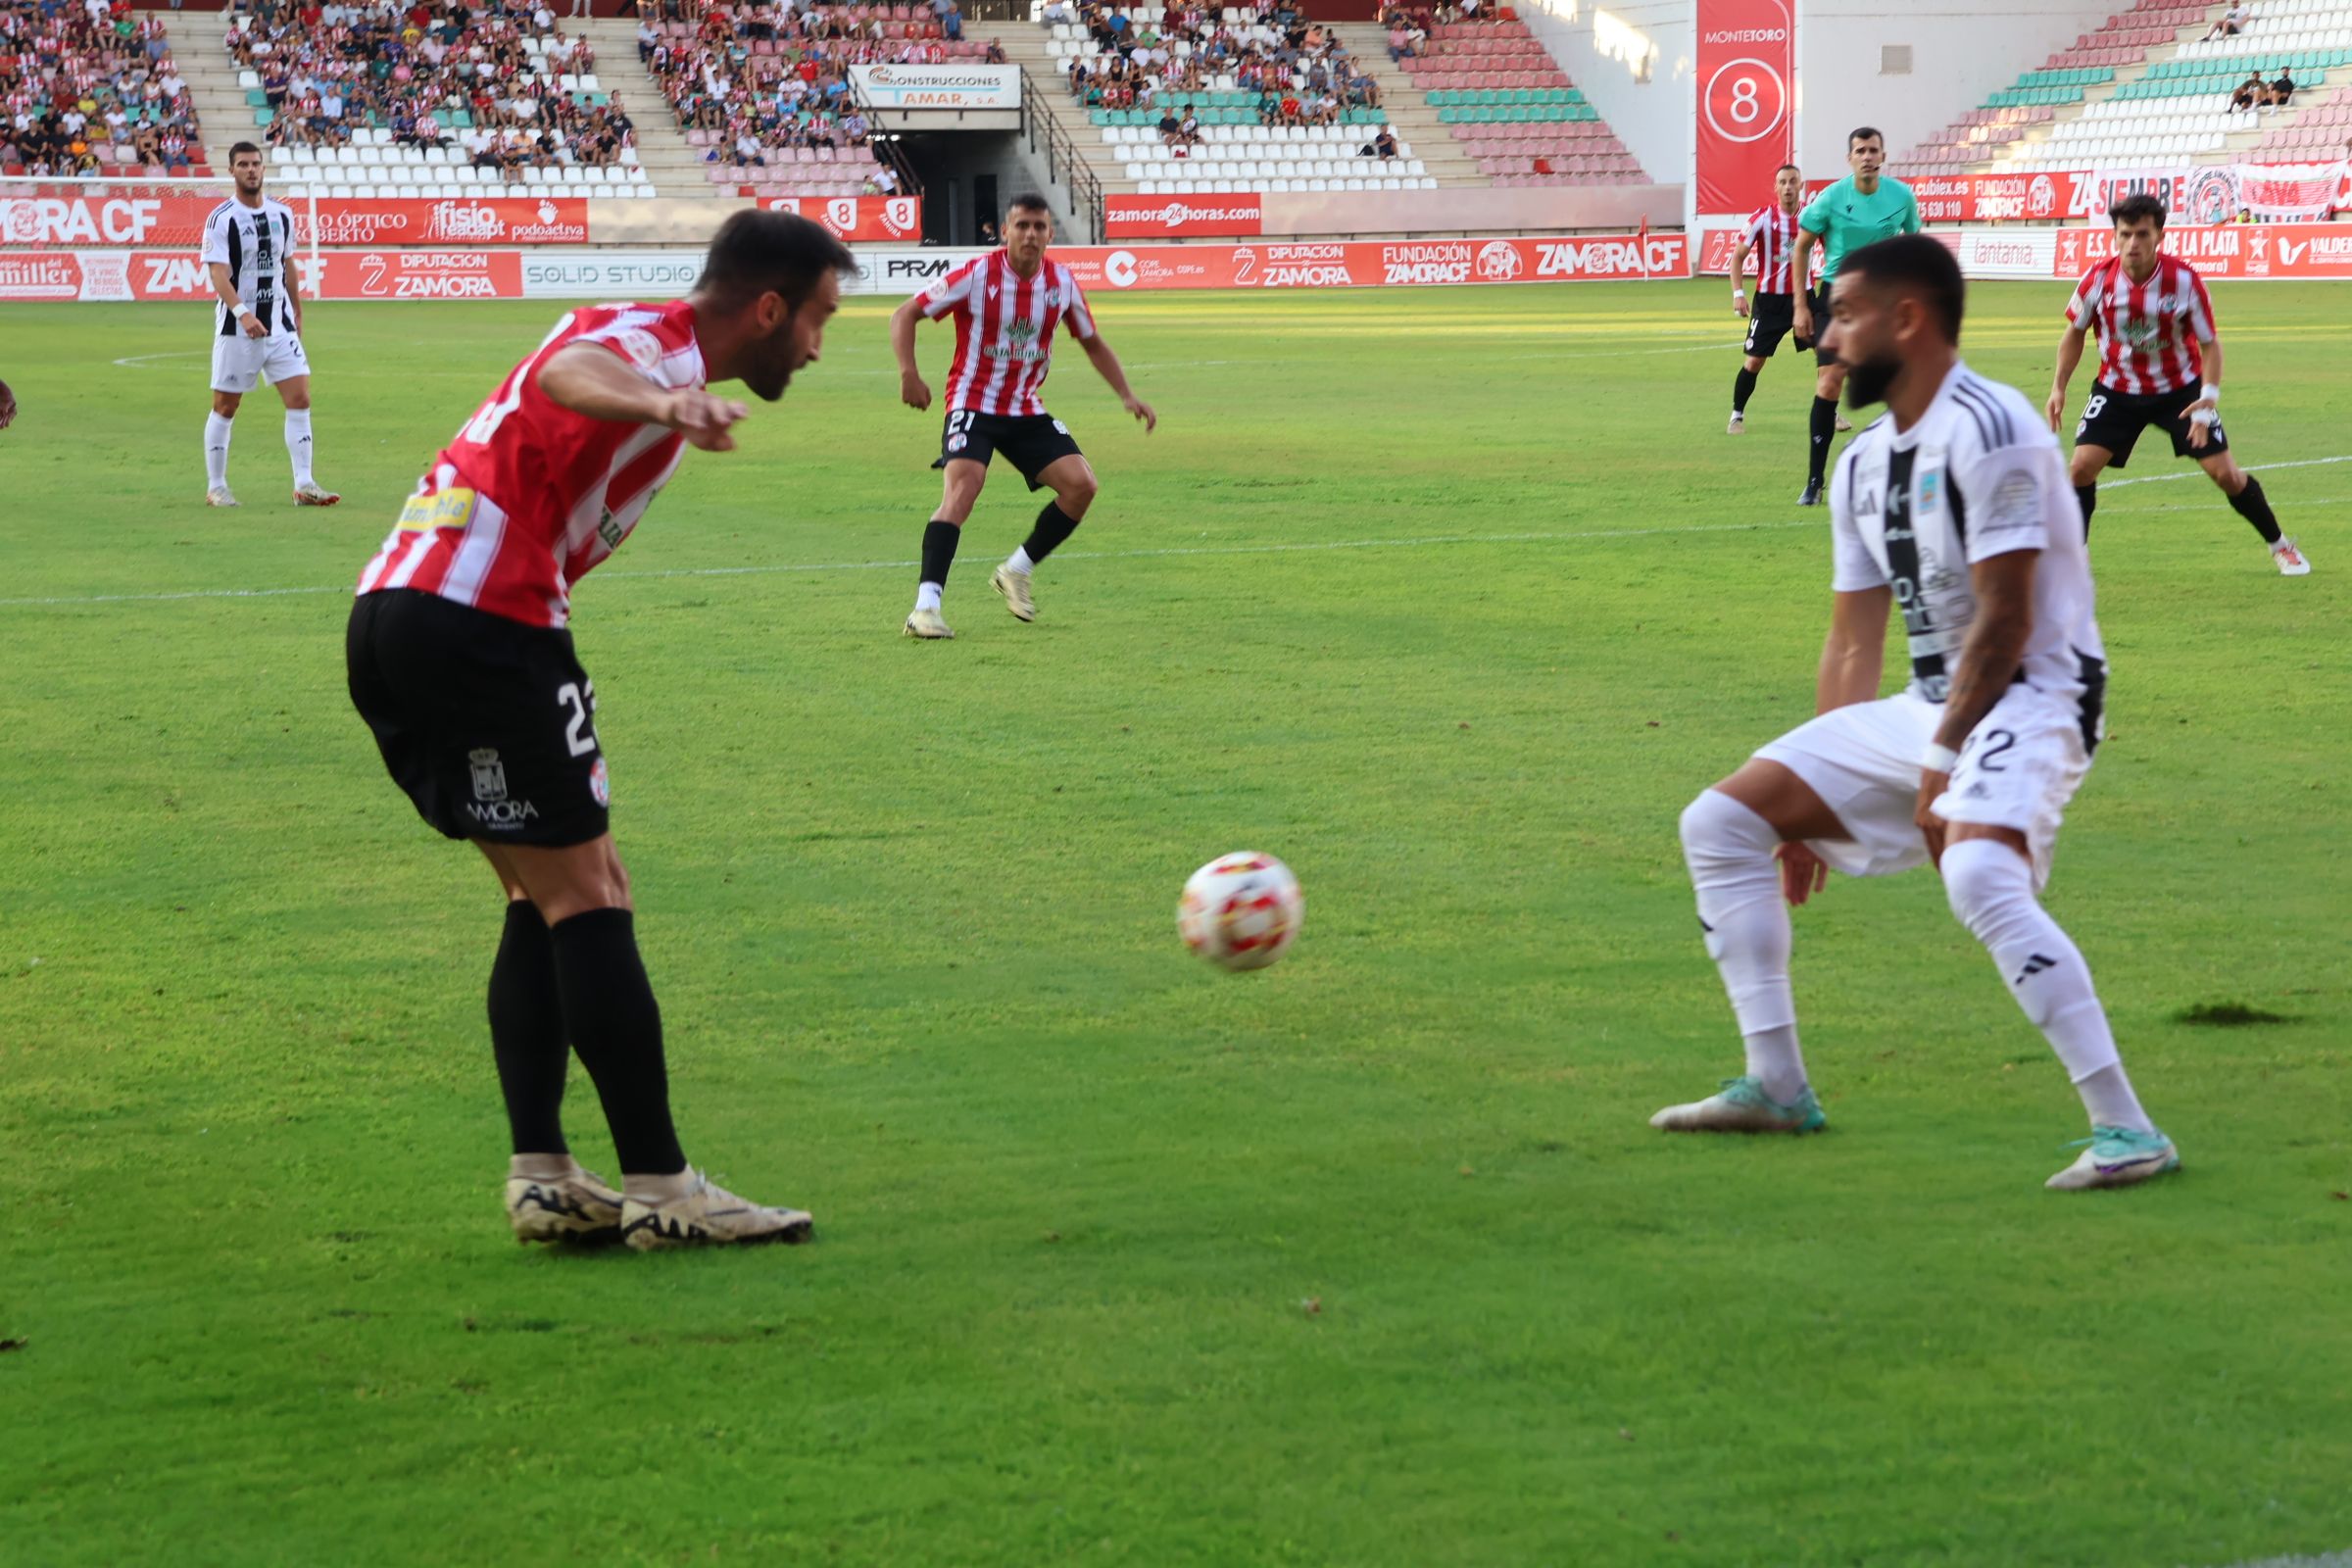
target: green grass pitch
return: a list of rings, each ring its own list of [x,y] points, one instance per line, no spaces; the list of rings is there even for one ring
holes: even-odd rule
[[[1798,1003],[1833,1130],[1807,1143],[1662,1138],[1644,1118],[1737,1068],[1737,1036],[1696,931],[1674,824],[1690,796],[1806,714],[1830,595],[1826,517],[1797,510],[1808,373],[1784,353],[1737,440],[1722,435],[1739,331],[1716,283],[1102,300],[1102,323],[1164,422],[1147,439],[1070,353],[1051,391],[1105,479],[1094,517],[1039,576],[1040,621],[1013,623],[984,585],[1036,508],[1000,468],[949,588],[953,645],[902,641],[939,425],[898,406],[879,303],[846,309],[818,365],[725,456],[694,455],[634,538],[575,600],[689,1153],[741,1190],[815,1210],[816,1246],[744,1255],[567,1256],[516,1249],[496,1204],[506,1151],[481,998],[500,911],[486,867],[415,820],[343,697],[345,592],[425,462],[562,308],[318,305],[311,319],[324,513],[290,507],[274,398],[248,399],[231,463],[241,511],[201,506],[206,317],[190,309],[7,306],[0,340],[24,414],[0,442],[0,1562],[84,1564],[2207,1564],[2352,1545],[2352,335],[2340,287],[2220,286],[2234,441],[2318,566],[2288,582],[2200,474],[2151,448],[2104,499],[2092,544],[2114,671],[2112,731],[2063,835],[2050,904],[2089,955],[2142,1095],[2184,1151],[2181,1176],[2126,1194],[2045,1194],[2081,1119],[2061,1072],[1926,875],[1834,887],[1796,919]],[[1306,886],[1306,933],[1279,969],[1226,978],[1187,956],[1172,930],[1183,876],[1238,847],[1283,855]],[[2040,397],[2066,290],[2017,283],[1975,290],[1971,362]],[[569,1120],[584,1158],[610,1168],[593,1096],[575,1071]],[[2238,1003],[2284,1020],[2230,1029],[2182,1016]]]

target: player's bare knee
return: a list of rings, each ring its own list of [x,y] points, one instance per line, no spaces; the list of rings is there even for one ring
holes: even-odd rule
[[[241,395],[216,391],[213,396],[213,412],[219,416],[225,419],[233,419],[241,403]]]
[[[1750,373],[1760,373],[1765,367],[1767,362],[1762,358],[1754,356],[1748,356],[1743,361],[1743,368]]]
[[[1099,481],[1090,470],[1083,476],[1060,487],[1056,490],[1057,504],[1064,514],[1075,520],[1082,519],[1100,492]]]
[[[2096,459],[2086,458],[2079,451],[2070,463],[2070,478],[2073,485],[2078,488],[2094,484],[2105,465]]]
[[[311,407],[311,400],[307,392],[285,394],[283,398],[284,408],[289,412],[308,412]]]

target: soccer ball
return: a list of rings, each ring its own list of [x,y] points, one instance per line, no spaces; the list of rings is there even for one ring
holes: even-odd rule
[[[1229,970],[1253,970],[1271,965],[1287,952],[1303,922],[1303,899],[1298,879],[1286,864],[1270,856],[1247,851],[1220,857],[1195,872],[1185,884],[1178,910],[1178,929],[1187,946],[1208,962]]]

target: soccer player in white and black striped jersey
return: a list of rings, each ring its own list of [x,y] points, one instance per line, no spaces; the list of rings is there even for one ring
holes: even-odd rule
[[[1744,432],[1744,410],[1767,361],[1775,354],[1782,339],[1793,330],[1795,294],[1793,252],[1804,182],[1800,169],[1788,163],[1775,172],[1775,202],[1751,215],[1741,235],[1731,275],[1735,313],[1748,319],[1742,365],[1735,379],[1733,407],[1726,433],[1737,435]],[[1756,288],[1752,303],[1744,286],[1749,257],[1756,261]],[[1794,345],[1800,353],[1812,349],[1811,337],[1799,334]]]
[[[1837,361],[1857,408],[1884,401],[1889,410],[1847,447],[1831,485],[1835,605],[1817,680],[1817,716],[1767,745],[1685,808],[1680,830],[1703,929],[1744,1041],[1747,1071],[1702,1101],[1659,1110],[1651,1125],[1673,1132],[1812,1132],[1826,1124],[1800,1051],[1789,974],[1792,906],[1821,891],[1829,869],[1865,877],[1936,864],[1953,913],[1986,951],[2010,993],[2067,1068],[2092,1128],[2083,1153],[2045,1184],[2060,1191],[2132,1185],[2179,1168],[2179,1153],[2136,1100],[2083,955],[2040,903],[2064,810],[2088,770],[2101,734],[2106,669],[2081,515],[2055,437],[2023,395],[1972,373],[1957,354],[1966,289],[1954,255],[1935,239],[1910,234],[1856,249],[1842,259],[1819,342]],[[1912,678],[1903,693],[1879,698],[1889,612],[1901,611]]]
[[[202,254],[217,300],[213,340],[212,408],[206,427],[207,503],[220,508],[238,505],[227,484],[226,466],[234,419],[244,395],[265,379],[275,387],[285,408],[284,438],[292,468],[292,497],[298,506],[333,506],[341,497],[318,486],[314,477],[309,362],[301,339],[303,310],[291,255],[295,245],[292,210],[264,195],[264,158],[259,146],[239,141],[229,151],[235,195],[213,210],[205,225]]]

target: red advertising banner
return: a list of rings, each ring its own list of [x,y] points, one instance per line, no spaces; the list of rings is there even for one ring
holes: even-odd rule
[[[2168,227],[2162,249],[2189,264],[2208,279],[2352,279],[2352,223],[2248,224]],[[2114,255],[2113,232],[2110,227],[2067,228],[2057,231],[2053,275],[2070,281]]]
[[[1151,239],[1186,236],[1256,236],[1262,231],[1262,200],[1257,192],[1195,198],[1154,196],[1109,195],[1104,197],[1105,233],[1111,239]]]
[[[323,245],[435,245],[580,244],[589,241],[588,201],[579,199],[320,199],[316,205],[317,242]],[[103,190],[94,195],[74,187],[35,188],[30,195],[0,194],[0,246],[44,248],[199,244],[204,221],[221,198],[212,195]],[[313,242],[313,204],[294,203],[298,243]]]
[[[1794,61],[1792,17],[1785,0],[1697,0],[1695,158],[1696,211],[1703,213],[1746,213],[1770,201],[1775,169],[1791,160]]]
[[[745,187],[744,195],[760,195],[761,207],[813,220],[844,241],[888,242],[919,239],[921,229],[921,202],[916,196],[889,196],[805,197],[761,195],[755,187]]]
[[[1687,277],[1691,254],[1682,233],[1582,237],[1054,248],[1053,257],[1072,268],[1084,287],[1108,291],[1176,288],[1322,288],[1532,282],[1615,281]],[[307,297],[321,300],[672,297],[690,286],[700,259],[694,252],[597,253],[574,255],[450,248],[345,250],[294,257]],[[0,300],[207,302],[213,297],[206,270],[190,250],[121,250],[0,253]],[[860,252],[868,293],[912,293],[977,251],[905,250]]]
[[[1212,246],[1054,248],[1053,256],[1072,268],[1083,287],[1111,290],[1174,288],[1309,288],[1661,278],[1688,276],[1690,254],[1684,234],[1679,233],[1560,238],[1296,242]]]

